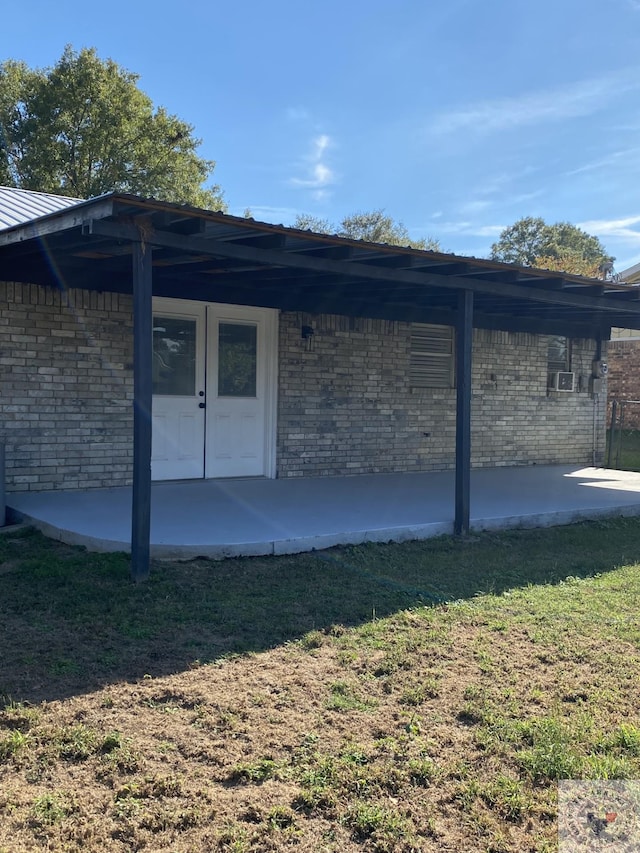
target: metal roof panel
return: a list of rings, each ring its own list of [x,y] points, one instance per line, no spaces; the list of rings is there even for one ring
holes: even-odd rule
[[[15,188],[0,186],[0,231],[61,210],[79,203],[82,200],[47,193],[43,193]]]

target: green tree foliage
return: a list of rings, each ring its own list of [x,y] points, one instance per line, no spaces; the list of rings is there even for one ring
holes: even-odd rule
[[[382,209],[369,212],[357,213],[343,218],[339,225],[334,225],[328,220],[305,214],[298,214],[292,226],[301,229],[308,229],[321,233],[332,234],[353,239],[400,246],[407,246],[418,249],[436,251],[441,251],[439,241],[432,238],[416,240],[411,239],[405,226],[401,222],[396,222],[390,217],[385,215]]]
[[[569,252],[565,252],[554,257],[542,256],[535,259],[534,266],[541,269],[548,270],[566,272],[587,277],[598,278],[602,278],[606,271],[603,267],[603,260],[595,261],[587,260],[580,256]]]
[[[226,208],[218,186],[203,186],[214,170],[215,162],[203,159],[195,153],[201,141],[193,137],[193,127],[160,107],[155,109],[151,99],[137,87],[138,75],[125,70],[111,60],[102,61],[93,49],[83,49],[76,53],[69,45],[53,68],[32,69],[22,62],[11,60],[0,63],[0,183],[21,188],[88,199],[113,190],[216,209]]]
[[[585,269],[592,269],[607,261],[613,260],[608,254],[598,238],[569,223],[563,222],[549,225],[541,218],[527,217],[521,219],[501,232],[499,239],[491,248],[491,259],[526,266],[542,266],[583,275]]]

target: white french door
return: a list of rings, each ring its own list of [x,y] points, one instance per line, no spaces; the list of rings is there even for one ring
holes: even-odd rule
[[[162,480],[204,477],[205,429],[205,411],[206,304],[175,300],[159,300],[154,303],[153,328],[153,397],[152,420],[152,478]]]
[[[154,304],[153,339],[153,424],[152,477],[156,480],[251,476],[273,476],[275,467],[275,421],[277,312],[267,309],[170,299],[155,299]]]

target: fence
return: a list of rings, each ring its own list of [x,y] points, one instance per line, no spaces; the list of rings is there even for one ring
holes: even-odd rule
[[[610,404],[610,424],[607,434],[606,467],[627,470],[640,471],[640,400],[619,400],[613,399]]]

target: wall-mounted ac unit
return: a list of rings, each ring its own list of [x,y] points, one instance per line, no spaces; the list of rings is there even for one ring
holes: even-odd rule
[[[551,390],[567,392],[573,392],[575,389],[575,372],[559,371],[549,374],[549,386]]]

